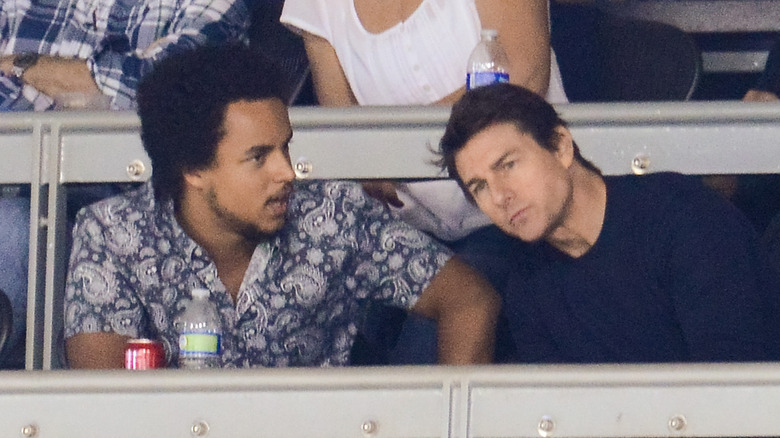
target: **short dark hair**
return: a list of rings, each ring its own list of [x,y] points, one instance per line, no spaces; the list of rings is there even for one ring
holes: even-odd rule
[[[465,93],[453,106],[449,120],[440,143],[438,165],[460,184],[469,199],[470,195],[457,171],[455,164],[455,155],[473,137],[488,127],[503,123],[511,123],[521,132],[528,134],[543,148],[552,151],[556,151],[558,134],[555,128],[567,126],[552,106],[536,93],[514,84],[502,83],[475,88]],[[581,155],[578,146],[574,143],[575,158],[586,168],[599,174],[600,170]]]
[[[272,99],[284,100],[286,83],[273,63],[242,44],[204,46],[174,54],[160,61],[139,85],[137,97],[143,145],[152,162],[152,181],[157,199],[178,198],[182,190],[184,171],[206,168],[213,164],[218,144],[224,136],[222,125],[227,106],[233,102]]]

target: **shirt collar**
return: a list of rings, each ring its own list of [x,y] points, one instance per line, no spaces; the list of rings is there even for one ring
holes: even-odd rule
[[[166,199],[158,208],[153,208],[156,201],[152,195],[151,201],[153,209],[156,213],[158,224],[163,225],[160,229],[163,234],[171,243],[172,250],[181,255],[186,264],[192,265],[194,260],[200,260],[206,264],[206,268],[198,272],[198,277],[206,284],[214,285],[217,276],[216,267],[204,249],[187,234],[176,219],[173,199]],[[239,301],[237,308],[239,314],[244,312],[257,298],[254,293],[244,294],[245,289],[250,286],[266,280],[268,272],[268,266],[272,257],[278,253],[282,243],[282,232],[278,232],[269,240],[258,244],[254,251],[239,293]],[[148,185],[149,193],[153,193],[150,183]]]

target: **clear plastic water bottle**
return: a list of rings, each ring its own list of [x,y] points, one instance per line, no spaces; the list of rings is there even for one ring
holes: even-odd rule
[[[497,39],[499,33],[494,29],[483,29],[481,32],[481,40],[473,50],[468,58],[466,85],[467,90],[490,84],[509,81],[509,67],[508,59],[505,52]]]
[[[209,300],[210,292],[206,289],[192,289],[192,299],[174,321],[174,326],[179,334],[179,353],[178,360],[179,368],[190,369],[217,368],[221,366],[220,359],[222,334],[220,317],[215,304]]]

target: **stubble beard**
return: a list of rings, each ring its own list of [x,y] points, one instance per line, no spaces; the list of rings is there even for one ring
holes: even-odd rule
[[[256,244],[269,240],[276,232],[269,233],[261,229],[254,224],[244,220],[231,212],[220,203],[214,189],[210,188],[207,193],[207,202],[209,207],[214,214],[224,225],[228,229],[241,236],[247,241]]]
[[[566,194],[561,203],[560,208],[548,215],[548,225],[537,241],[542,240],[549,242],[553,239],[555,232],[565,226],[570,214],[573,202],[574,192],[573,182],[569,179],[567,182],[567,189]]]

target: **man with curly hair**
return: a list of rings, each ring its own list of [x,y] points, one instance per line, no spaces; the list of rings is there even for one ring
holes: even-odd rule
[[[81,1],[14,0],[0,2],[0,111],[40,111],[64,108],[74,108],[127,110],[134,108],[136,87],[141,78],[158,61],[169,55],[207,43],[214,44],[245,39],[252,10],[258,0],[204,0],[200,1],[140,0],[128,1],[106,0]],[[7,348],[0,359],[0,367],[24,367],[24,339],[27,308],[27,279],[30,218],[30,198],[23,193],[18,196],[0,198],[0,287],[11,299],[13,310],[13,332]],[[89,187],[70,191],[71,200],[82,205],[109,192],[105,187]]]
[[[491,361],[494,331],[499,299],[489,284],[468,266],[423,233],[394,218],[384,204],[371,198],[356,183],[332,180],[296,182],[289,155],[292,132],[275,68],[254,60],[247,48],[231,47],[202,48],[163,60],[140,86],[138,96],[142,141],[154,167],[152,181],[135,191],[105,200],[81,211],[77,217],[65,296],[67,355],[71,367],[103,368],[122,367],[125,341],[138,336],[162,341],[170,365],[174,366],[179,346],[173,320],[195,288],[208,288],[222,318],[222,367],[342,366],[350,364],[350,353],[365,306],[375,302],[399,306],[436,320],[438,328],[438,361],[451,364],[484,363]]]

